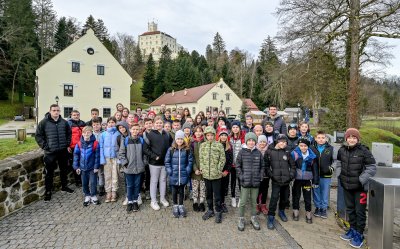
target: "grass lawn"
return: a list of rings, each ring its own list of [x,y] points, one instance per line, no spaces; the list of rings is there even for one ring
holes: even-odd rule
[[[9,119],[9,120],[13,119],[15,115],[23,114],[24,106],[33,106],[34,104],[34,97],[26,96],[24,98],[24,103],[18,103],[18,98],[17,94],[14,94],[15,98],[14,99],[14,104],[11,104],[11,97],[9,97],[9,100],[1,100],[0,103],[0,119]]]
[[[2,125],[10,121],[9,119],[0,119],[0,125]]]
[[[2,160],[8,157],[33,150],[39,148],[34,138],[32,137],[27,137],[27,140],[22,144],[18,144],[15,138],[9,139],[0,139],[0,160]]]
[[[366,145],[371,149],[372,147],[372,142],[391,143],[393,144],[394,152],[394,161],[396,162],[400,162],[400,137],[389,131],[388,131],[378,128],[363,127],[360,129],[361,135],[361,142]]]

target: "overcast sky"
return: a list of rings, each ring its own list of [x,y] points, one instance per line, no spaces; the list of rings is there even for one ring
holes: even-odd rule
[[[118,32],[132,35],[136,38],[147,30],[147,23],[153,20],[157,22],[159,30],[167,33],[176,38],[178,42],[189,51],[195,50],[204,55],[206,46],[211,43],[216,32],[220,33],[226,44],[228,51],[236,47],[248,51],[257,57],[261,43],[268,35],[274,37],[278,30],[278,20],[273,14],[280,0],[254,0],[250,1],[236,0],[216,0],[212,1],[206,0],[195,1],[191,0],[144,0],[140,1],[130,0],[116,0],[112,1],[102,0],[53,0],[54,8],[58,16],[76,17],[82,24],[91,13],[95,18],[103,20],[111,35]],[[388,74],[400,76],[400,46],[393,48],[392,53],[396,58],[391,61],[393,65],[383,70]],[[400,40],[386,40],[393,45],[399,45]]]

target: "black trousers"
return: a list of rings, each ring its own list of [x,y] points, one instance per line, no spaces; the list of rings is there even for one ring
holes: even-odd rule
[[[81,175],[78,175],[74,169],[73,168],[73,152],[71,153],[68,152],[67,154],[68,158],[68,171],[72,171],[74,177],[75,183],[75,184],[79,185],[83,183],[82,182]]]
[[[221,178],[221,203],[225,203],[225,196],[227,195],[229,187],[229,182],[230,178],[228,174],[227,176]]]
[[[150,171],[149,166],[147,163],[145,166],[145,171],[142,177],[141,178],[141,184],[140,182],[141,191],[149,191],[150,189]],[[144,183],[144,188],[143,186]]]
[[[172,191],[173,204],[176,205],[183,205],[184,195],[184,193],[185,185],[171,185]],[[179,196],[179,203],[178,200],[178,194]]]
[[[260,204],[266,204],[268,193],[270,178],[263,178],[263,179],[260,184],[259,189],[259,194],[257,199],[257,203]]]
[[[237,178],[236,169],[235,167],[232,167],[230,173],[230,180],[231,196],[232,198],[236,197],[236,182],[238,182],[239,186],[239,191],[241,188],[240,182]]]
[[[343,189],[344,197],[346,208],[346,213],[348,214],[349,218],[350,227],[354,229],[361,234],[364,232],[366,224],[366,214],[367,196],[367,192],[360,190],[349,190]]]
[[[277,183],[273,182],[272,183],[272,189],[271,196],[269,204],[269,208],[268,215],[276,216],[275,215],[276,209],[279,199],[279,210],[284,210],[288,201],[289,187],[289,185],[278,185]]]
[[[300,203],[301,194],[303,194],[303,196],[305,204],[305,211],[310,212],[312,208],[311,203],[312,189],[312,185],[311,180],[298,180],[296,179],[293,184],[292,191],[292,199],[293,209],[299,210],[300,208],[299,201]]]
[[[204,179],[206,188],[206,196],[208,208],[210,210],[214,210],[214,199],[215,201],[215,211],[220,213],[221,209],[221,185],[222,180],[221,179],[217,179],[213,180]]]
[[[45,152],[43,160],[44,160],[45,170],[45,186],[46,192],[50,192],[53,188],[54,176],[54,172],[57,167],[58,166],[60,170],[60,175],[61,185],[62,187],[66,187],[68,183],[68,176],[67,176],[69,171],[68,162],[68,153],[67,149],[55,152],[48,153],[50,152]]]

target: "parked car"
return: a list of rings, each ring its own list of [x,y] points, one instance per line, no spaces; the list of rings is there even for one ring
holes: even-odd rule
[[[23,115],[18,115],[14,116],[14,121],[25,121],[25,119]]]

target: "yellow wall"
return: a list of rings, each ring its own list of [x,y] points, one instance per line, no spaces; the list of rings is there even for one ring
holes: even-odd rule
[[[122,67],[95,36],[92,30],[88,30],[86,34],[61,52],[37,70],[36,74],[38,78],[38,120],[40,121],[48,111],[50,105],[55,103],[55,97],[59,96],[59,104],[61,108],[61,115],[64,115],[64,107],[71,107],[80,111],[82,120],[87,121],[90,119],[90,109],[94,107],[100,109],[100,116],[103,116],[103,108],[111,108],[111,116],[116,112],[116,103],[120,102],[125,106],[130,107],[130,85],[133,83],[131,78]],[[71,84],[74,86],[73,91],[73,97],[64,96],[64,84]],[[111,99],[103,98],[103,87],[111,87]],[[80,73],[72,72],[72,62],[80,62]],[[97,65],[104,65],[104,75],[97,75]],[[86,52],[89,47],[93,48],[95,52],[92,56]]]

